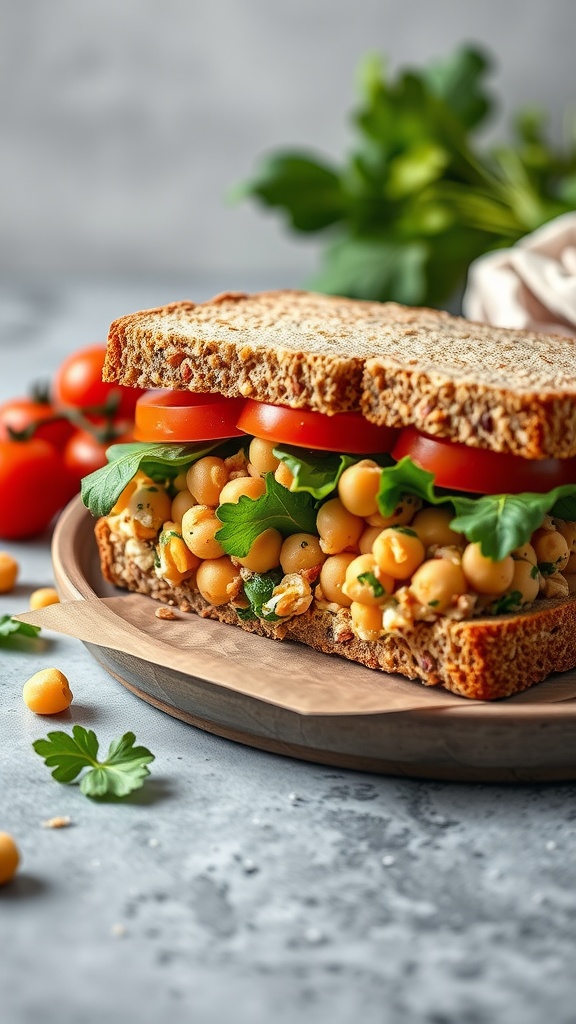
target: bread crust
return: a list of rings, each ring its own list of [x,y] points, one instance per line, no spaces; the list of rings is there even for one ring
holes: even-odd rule
[[[434,623],[418,622],[407,632],[389,634],[377,641],[362,641],[352,632],[349,611],[343,607],[336,613],[315,603],[302,615],[274,624],[258,619],[242,621],[231,604],[215,607],[204,600],[191,579],[177,586],[158,578],[152,569],[144,569],[126,552],[126,541],[111,532],[109,521],[105,517],[97,522],[95,530],[103,574],[109,582],[121,588],[144,594],[162,602],[277,640],[295,640],[326,654],[335,654],[373,669],[400,674],[429,686],[442,685],[452,692],[467,698],[490,701],[518,693],[543,680],[551,673],[566,671],[576,666],[576,598],[539,600],[537,609],[517,614],[459,621],[441,617]]]
[[[512,453],[530,459],[570,457],[576,455],[576,339],[492,327],[467,321],[440,311],[286,290],[255,294],[225,293],[205,303],[182,302],[120,318],[111,325],[103,379],[131,386],[213,392],[324,412],[329,415],[357,409],[375,423],[397,427],[411,424],[428,433],[489,450]]]

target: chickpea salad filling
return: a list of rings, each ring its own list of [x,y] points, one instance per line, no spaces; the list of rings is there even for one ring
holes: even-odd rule
[[[576,484],[563,484],[544,493],[474,495],[437,487],[434,476],[406,455],[396,462],[388,455],[365,456],[303,449],[254,436],[203,444],[131,443],[111,446],[107,466],[85,478],[81,489],[84,503],[96,517],[106,516],[112,534],[124,540],[126,552],[140,568],[175,586],[189,580],[211,606],[231,605],[241,621],[255,617],[273,624],[304,613],[313,605],[335,613],[348,609],[352,631],[360,640],[374,641],[388,633],[406,632],[418,621],[433,622],[442,616],[458,620],[526,611],[540,598],[568,598],[572,574],[576,574]]]

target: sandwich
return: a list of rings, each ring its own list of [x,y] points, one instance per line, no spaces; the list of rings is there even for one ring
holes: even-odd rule
[[[111,325],[103,379],[148,390],[137,403],[135,444],[111,446],[106,467],[83,480],[82,498],[97,520],[95,529],[103,575],[116,586],[147,595],[168,606],[218,620],[276,640],[293,640],[386,673],[396,673],[477,700],[504,698],[576,665],[576,340],[472,323],[440,311],[345,299],[295,290],[256,294],[226,293],[204,303],[181,302],[119,318]]]

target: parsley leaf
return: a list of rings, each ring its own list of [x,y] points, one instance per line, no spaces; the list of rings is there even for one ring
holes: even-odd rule
[[[112,445],[106,452],[108,464],[85,477],[82,481],[81,487],[82,501],[95,517],[108,515],[126,486],[140,469],[152,477],[171,477],[177,475],[183,467],[191,464],[212,451],[218,446],[213,444],[166,444],[134,442],[123,444]]]
[[[246,495],[242,495],[236,503],[226,503],[217,507],[216,516],[225,525],[214,535],[227,554],[241,558],[246,556],[257,537],[270,527],[277,530],[285,537],[298,532],[311,533],[315,531],[316,519],[315,505],[310,495],[305,493],[292,493],[276,481],[272,473],[267,473],[265,477],[266,481],[266,493],[256,499],[252,499]]]
[[[33,748],[44,760],[48,767],[55,766],[52,776],[55,780],[64,783],[72,783],[85,768],[89,769],[80,781],[80,790],[86,797],[97,798],[108,796],[123,797],[142,786],[145,779],[149,774],[147,764],[154,760],[154,755],[144,746],[134,746],[136,736],[130,731],[111,743],[106,760],[102,762],[98,760],[99,740],[94,732],[75,724],[71,735],[61,731],[50,732],[46,739],[38,739],[32,744]]]
[[[384,588],[373,572],[368,571],[358,575],[357,579],[360,583],[364,583],[370,587],[375,598],[381,598],[385,593]]]
[[[14,636],[31,637],[36,638],[40,631],[41,627],[18,621],[8,614],[0,616],[0,642],[6,638]]]

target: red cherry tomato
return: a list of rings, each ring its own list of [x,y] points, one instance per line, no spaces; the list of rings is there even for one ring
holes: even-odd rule
[[[52,445],[43,439],[35,438],[28,441],[0,440],[0,537],[4,539],[17,540],[34,536],[42,532],[70,497],[69,483],[61,456]]]
[[[239,412],[244,404],[244,399],[229,398],[216,394],[194,394],[186,391],[154,390],[146,393],[137,400],[135,411],[135,439],[140,441],[163,442],[187,442],[227,438],[243,434],[236,426]]]
[[[455,490],[484,494],[513,494],[525,492],[544,493],[563,484],[576,483],[576,458],[533,460],[471,447],[421,433],[409,426],[402,431],[392,451],[393,458],[399,460],[407,455],[424,470],[434,473],[437,486]]]
[[[133,435],[131,431],[127,430],[111,439],[104,441],[100,440],[88,431],[77,430],[66,444],[63,455],[64,464],[73,482],[73,493],[78,490],[83,477],[103,467],[107,463],[106,454],[107,449],[113,444],[122,443],[133,440]]]
[[[54,406],[46,402],[37,401],[31,398],[23,397],[8,400],[0,405],[0,439],[5,440],[11,439],[10,431],[20,433],[34,427],[33,436],[47,441],[61,450],[74,431],[74,427],[64,418],[55,418],[58,414]]]
[[[323,413],[247,400],[238,420],[238,427],[245,432],[268,440],[307,448],[357,454],[374,454],[389,452],[398,435],[398,430],[386,427],[380,427],[370,423],[358,412],[346,412],[329,416]]]
[[[106,350],[106,346],[98,343],[71,354],[60,366],[56,373],[53,383],[53,400],[56,405],[65,407],[70,406],[78,408],[90,406],[103,406],[113,392],[120,396],[120,402],[116,414],[119,419],[132,419],[137,398],[144,392],[140,389],[123,387],[118,384],[102,382],[102,372]]]

